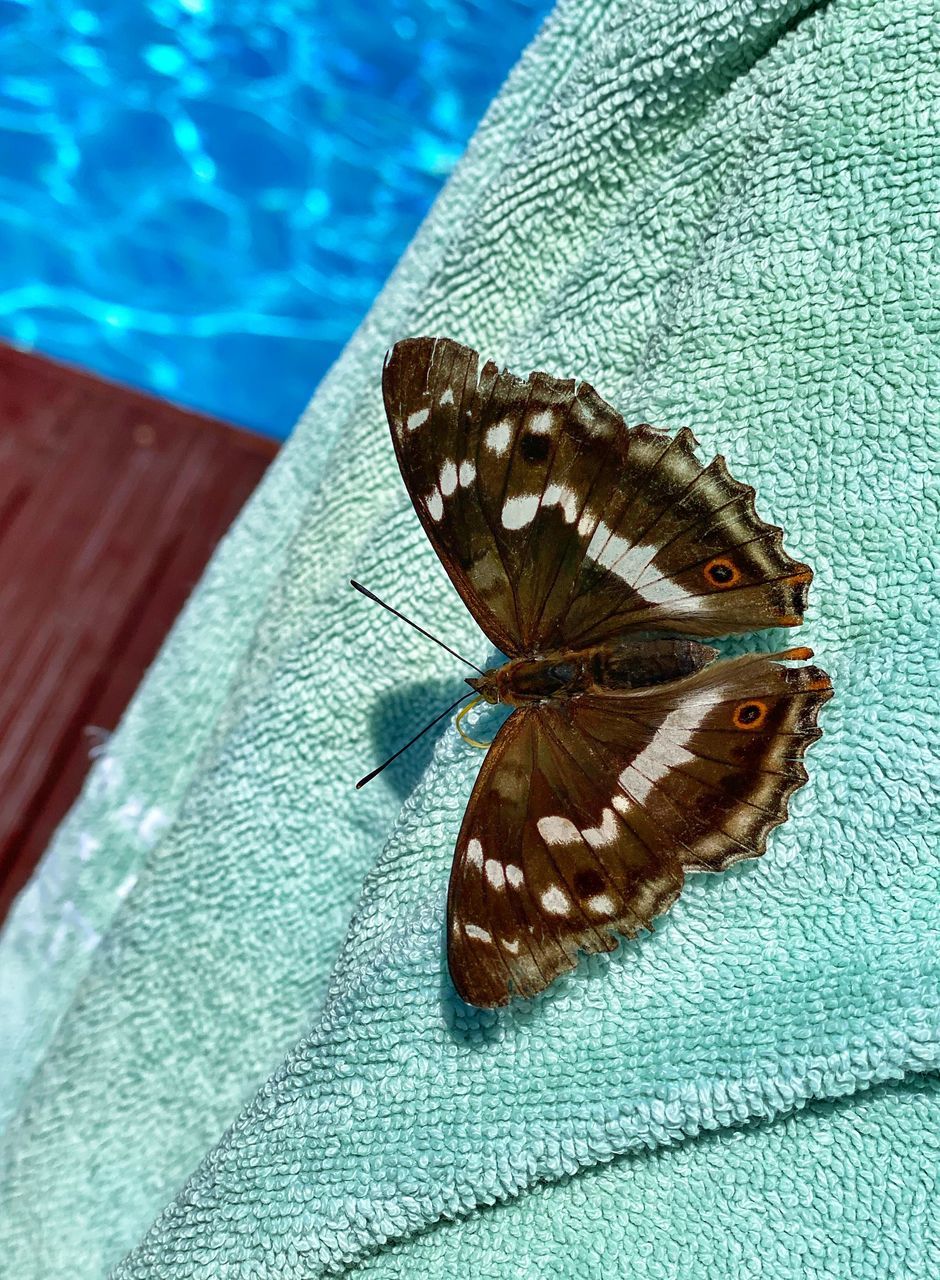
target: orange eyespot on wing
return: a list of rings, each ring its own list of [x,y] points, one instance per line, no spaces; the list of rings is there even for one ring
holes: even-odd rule
[[[703,575],[709,584],[719,589],[734,587],[741,580],[741,572],[730,558],[719,556],[709,561],[704,568]]]
[[[741,703],[735,708],[732,719],[735,726],[740,729],[755,730],[760,728],[768,714],[768,705],[761,701],[751,699]]]

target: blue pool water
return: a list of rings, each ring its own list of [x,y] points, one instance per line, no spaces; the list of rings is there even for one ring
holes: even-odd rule
[[[283,436],[377,293],[506,74],[550,7],[547,0],[176,0],[0,0],[0,336],[273,435]]]

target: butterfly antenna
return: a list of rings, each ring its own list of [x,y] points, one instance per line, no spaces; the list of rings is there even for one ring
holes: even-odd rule
[[[368,598],[377,603],[398,618],[402,620],[419,632],[436,643],[454,657],[484,676],[484,671],[475,664],[469,661],[431,633],[382,600],[369,590],[355,580],[350,580],[351,586]]]
[[[467,698],[464,692],[460,697],[432,720],[382,764],[357,782],[356,789],[360,789],[378,775],[389,765],[407,750],[436,724]]]

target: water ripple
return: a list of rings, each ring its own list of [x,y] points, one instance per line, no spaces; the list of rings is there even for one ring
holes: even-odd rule
[[[0,0],[0,335],[273,435],[283,435],[382,285],[506,73],[550,6],[549,0],[390,0],[380,5],[335,5],[287,0],[167,0],[95,6]]]

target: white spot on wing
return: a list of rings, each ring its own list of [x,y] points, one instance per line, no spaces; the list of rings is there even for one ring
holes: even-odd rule
[[[546,506],[557,504],[561,507],[566,522],[570,524],[574,522],[578,514],[578,497],[572,489],[551,482],[546,487],[541,503]]]
[[[655,549],[645,545],[634,546],[618,535],[613,535],[600,552],[597,561],[629,585],[634,585],[634,579],[648,566],[651,555],[655,553]]]
[[[470,461],[465,461],[460,464],[458,476],[459,480],[459,484],[463,487],[467,487],[474,481],[476,474],[476,468],[474,463]]]
[[[669,603],[686,610],[701,608],[702,600],[659,573],[655,566],[656,547],[645,545],[632,546],[627,539],[615,534],[602,522],[597,525],[585,554],[634,589],[643,600],[650,604]],[[582,536],[588,531],[585,527]]]
[[[683,746],[687,740],[687,732],[698,728],[709,710],[721,702],[721,695],[717,692],[712,692],[685,699],[681,705],[668,715],[657,732],[665,738],[669,738]]]
[[[518,889],[524,885],[524,876],[522,870],[517,866],[513,864],[507,864],[505,871],[506,878],[511,886]]]
[[[670,712],[654,734],[653,738],[621,773],[619,780],[624,789],[639,802],[644,802],[655,784],[666,776],[671,769],[680,767],[694,760],[694,756],[686,750],[686,745],[698,730],[705,714],[695,715],[696,710],[704,713],[714,703],[714,699],[706,697],[684,705]],[[615,798],[612,803],[618,810],[623,811]]]
[[[468,923],[464,927],[465,932],[468,937],[483,942],[492,943],[492,937],[490,932],[472,923]]]
[[[552,410],[546,409],[535,415],[526,425],[528,431],[539,434],[550,434],[554,427],[554,414]]]
[[[481,843],[478,839],[474,838],[468,842],[467,851],[467,860],[469,864],[477,868],[483,867],[483,852]]]
[[[429,418],[429,408],[424,408],[411,413],[408,418],[406,425],[409,430],[414,430],[423,424]]]
[[[702,607],[704,601],[702,597],[697,597],[667,578],[661,578],[648,586],[634,588],[640,596],[650,604],[668,603],[686,610],[694,610]]]
[[[585,509],[578,523],[578,533],[583,539],[594,528],[595,522],[595,516],[589,509]]]
[[[625,768],[619,776],[619,783],[627,791],[633,799],[641,803],[645,802],[654,784],[630,765]]]
[[[638,590],[650,585],[661,577],[659,572],[652,561],[653,548],[648,548],[651,557],[637,577],[633,585]]]
[[[440,402],[441,406],[449,405],[454,403],[454,393],[452,388],[447,388],[440,397]]]
[[[592,848],[602,847],[612,844],[616,839],[618,831],[618,824],[615,814],[611,808],[604,808],[599,826],[592,828],[586,828],[582,833],[585,840]]]
[[[458,478],[457,469],[453,461],[448,461],[443,464],[440,474],[440,488],[443,496],[447,497],[452,495],[456,489]]]
[[[590,911],[595,914],[611,916],[615,914],[616,908],[614,901],[608,894],[597,894],[587,899],[585,904]]]
[[[513,530],[523,528],[531,522],[539,508],[540,500],[540,495],[536,493],[528,493],[507,499],[503,507],[501,519],[504,527]]]
[[[593,560],[599,563],[599,558],[603,550],[605,544],[611,535],[611,531],[603,521],[599,521],[594,529],[591,539],[586,549],[585,554]]]
[[[566,894],[558,885],[553,885],[541,894],[541,904],[550,914],[563,915],[568,914],[570,904]]]
[[[502,890],[505,886],[505,877],[503,868],[501,863],[494,859],[487,859],[485,866],[485,871],[486,877],[489,882],[494,888]]]
[[[426,503],[431,518],[435,521],[439,521],[443,513],[443,501],[441,493],[436,487],[427,498]]]
[[[552,815],[540,818],[537,823],[539,833],[546,844],[561,845],[580,841],[581,837],[578,828],[567,818]]]
[[[694,762],[695,756],[687,750],[675,736],[672,730],[667,738],[662,732],[657,733],[652,741],[633,762],[633,766],[648,776],[653,776],[655,780],[664,777],[671,768],[679,768]],[[683,735],[687,741],[693,731],[687,731]]]
[[[509,420],[504,420],[488,428],[485,440],[486,447],[499,456],[505,453],[510,442],[512,430]]]
[[[502,938],[501,943],[502,947],[511,954],[518,954],[520,944],[517,938],[510,939],[508,938]]]

